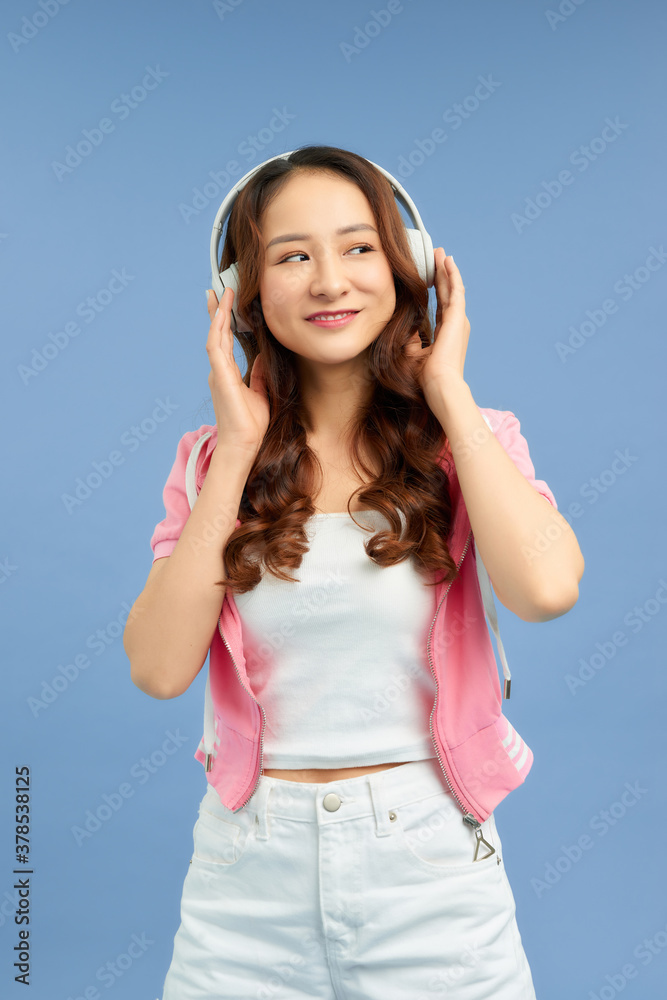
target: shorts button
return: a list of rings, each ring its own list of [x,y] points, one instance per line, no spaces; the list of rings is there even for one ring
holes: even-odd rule
[[[341,799],[336,793],[329,793],[323,797],[323,805],[326,810],[332,812],[339,809],[341,804]]]

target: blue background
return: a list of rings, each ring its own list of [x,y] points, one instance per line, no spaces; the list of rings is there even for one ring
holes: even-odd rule
[[[171,953],[204,772],[193,756],[201,735],[205,671],[177,700],[152,700],[132,685],[119,623],[143,587],[153,559],[148,540],[164,514],[161,493],[182,433],[215,420],[208,389],[206,288],[210,286],[209,241],[213,217],[228,188],[256,162],[306,143],[338,144],[373,159],[403,180],[434,240],[455,256],[464,279],[471,332],[465,375],[478,405],[513,410],[528,441],[538,477],[547,480],[576,533],[587,563],[577,605],[559,620],[529,625],[498,604],[502,636],[515,682],[506,713],[536,754],[529,779],[495,810],[522,935],[539,999],[662,997],[667,974],[665,879],[665,517],[664,333],[667,151],[664,124],[666,10],[660,1],[555,3],[402,1],[381,31],[363,26],[388,5],[355,2],[95,3],[9,0],[1,13],[3,121],[0,251],[3,279],[3,538],[0,553],[5,697],[1,736],[0,990],[5,997],[25,995],[14,981],[13,767],[27,764],[32,770],[32,998],[72,1000],[91,988],[129,1000],[158,998]],[[115,450],[123,459],[89,496],[69,510],[62,498]],[[74,830],[125,782],[132,791],[92,835],[77,843]],[[55,165],[105,117],[114,125],[80,162],[63,171]],[[135,934],[146,948],[121,974],[98,978],[98,970],[124,953]],[[149,774],[138,763],[159,751],[171,730],[186,739]],[[122,102],[152,68],[160,82],[131,108]],[[83,666],[40,708],[34,704],[77,658]],[[239,166],[227,185],[211,179],[232,160]],[[621,804],[626,783],[639,785],[633,805]],[[586,833],[591,845],[575,862],[572,847]],[[160,400],[172,411],[159,422],[150,422]],[[490,79],[483,101],[473,98],[481,78]],[[127,284],[106,293],[115,269]],[[84,313],[86,298],[95,298],[99,312]],[[276,109],[290,119],[276,131]],[[263,149],[249,156],[251,136]]]

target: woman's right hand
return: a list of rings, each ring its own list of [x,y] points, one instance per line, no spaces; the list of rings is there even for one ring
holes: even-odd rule
[[[218,443],[223,442],[225,449],[235,449],[253,461],[259,451],[269,424],[270,412],[266,389],[261,352],[256,358],[252,368],[249,387],[245,385],[233,353],[234,340],[231,327],[231,310],[235,292],[230,288],[226,288],[218,306],[217,296],[212,289],[208,291],[207,307],[211,321],[206,347],[211,369],[208,380],[215,412],[218,432]]]

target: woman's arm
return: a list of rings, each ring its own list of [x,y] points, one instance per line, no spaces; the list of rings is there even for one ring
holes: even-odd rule
[[[224,556],[228,540],[234,530],[243,491],[253,462],[217,444],[199,495],[170,556],[154,563],[145,586],[133,605],[124,630],[123,644],[131,665],[131,678],[134,684],[152,697],[163,699],[177,697],[188,688],[204,664],[217,624],[226,588],[217,582],[225,575]]]
[[[461,378],[450,375],[430,385],[429,404],[449,439],[460,485],[477,546],[498,598],[502,604],[526,621],[537,622],[553,619],[568,612],[578,600],[578,584],[584,570],[584,560],[575,535],[567,521],[525,478],[487,425],[466,382]]]
[[[578,585],[585,563],[575,535],[566,520],[524,477],[487,425],[464,378],[464,366],[471,325],[466,315],[465,286],[455,261],[439,246],[435,251],[436,326],[433,345],[422,349],[419,333],[414,334],[406,352],[417,361],[418,378],[428,405],[447,434],[476,544],[500,602],[524,620],[535,622],[550,620],[567,612],[578,600]]]

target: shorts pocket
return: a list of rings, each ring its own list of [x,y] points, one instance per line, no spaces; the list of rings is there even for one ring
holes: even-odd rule
[[[397,817],[392,823],[400,850],[406,860],[422,871],[443,876],[465,873],[473,874],[499,868],[501,863],[499,844],[492,816],[481,825],[482,836],[494,849],[493,853],[481,842],[477,856],[477,861],[473,861],[477,845],[477,837],[474,829],[464,821],[462,812],[447,793],[440,793],[417,801],[391,808],[391,813]]]
[[[252,835],[254,824],[252,815],[242,811],[238,815],[230,811],[228,816],[223,816],[200,807],[199,815],[193,831],[193,841],[194,849],[192,857],[192,864],[209,870],[214,873],[218,871],[222,872],[238,864],[245,855]]]

